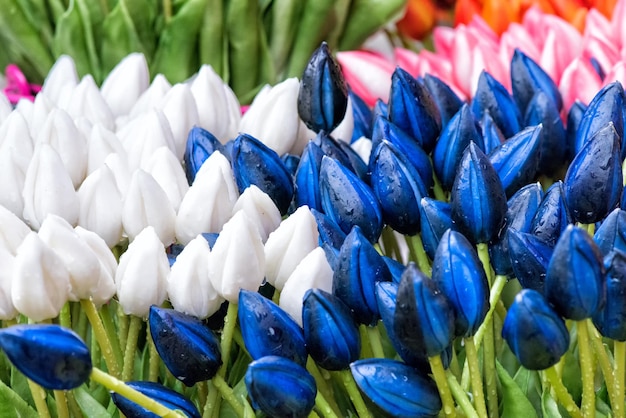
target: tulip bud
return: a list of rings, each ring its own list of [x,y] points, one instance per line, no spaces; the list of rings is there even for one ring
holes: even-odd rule
[[[319,175],[321,168],[321,163],[324,153],[320,147],[311,140],[304,149],[295,174],[295,202],[296,206],[307,206],[311,209],[322,210]]]
[[[624,297],[626,294],[626,254],[620,251],[612,250],[604,259],[604,266],[606,270],[606,303],[600,310],[593,315],[593,322],[602,336],[619,341],[626,341],[626,324],[623,319],[626,315],[626,305]]]
[[[480,120],[480,126],[483,139],[484,152],[488,155],[493,150],[502,144],[506,139],[503,134],[499,127],[498,127],[488,111],[485,111],[482,118]]]
[[[603,255],[606,256],[613,250],[618,250],[626,253],[626,211],[619,208],[616,208],[604,219],[594,234],[594,240]]]
[[[525,116],[525,126],[542,125],[541,134],[538,168],[540,173],[552,175],[562,166],[567,152],[566,135],[565,129],[561,120],[559,111],[556,105],[546,93],[539,91],[532,99],[529,103]]]
[[[150,110],[154,108],[156,103],[159,103],[166,94],[172,87],[168,80],[167,80],[163,74],[157,74],[150,85],[141,95],[135,103],[128,115],[129,120],[135,119],[139,116],[150,111]],[[124,125],[126,121],[124,117],[118,118],[118,125]]]
[[[108,105],[115,117],[117,117],[129,114],[133,106],[144,91],[148,88],[150,80],[148,67],[145,56],[141,53],[131,53],[121,60],[109,73],[103,82],[101,89],[102,97]]]
[[[181,412],[190,418],[200,418],[201,416],[196,407],[192,402],[177,392],[159,383],[146,381],[130,381],[125,384],[170,409]],[[152,413],[145,408],[113,391],[110,396],[115,405],[126,418],[157,418],[157,415]]]
[[[540,238],[549,245],[554,246],[561,234],[569,224],[574,223],[569,210],[565,202],[565,195],[563,183],[558,181],[549,188],[538,208],[531,225],[531,233]]]
[[[115,257],[103,239],[97,234],[78,226],[74,228],[76,233],[85,244],[91,249],[98,259],[100,267],[98,275],[98,279],[93,279],[96,284],[91,293],[91,298],[95,305],[99,306],[109,301],[114,296],[116,289],[114,278],[118,266]]]
[[[42,92],[51,99],[53,103],[60,105],[63,101],[67,101],[69,98],[67,93],[72,90],[78,83],[78,75],[74,61],[69,55],[61,55],[53,65],[45,79],[42,88]]]
[[[427,73],[424,77],[424,84],[429,91],[438,109],[441,116],[442,127],[445,127],[455,114],[460,110],[463,105],[463,101],[458,96],[450,87],[439,78],[433,75]]]
[[[201,127],[195,126],[188,133],[184,157],[185,173],[189,184],[192,184],[198,172],[203,164],[215,151],[219,151],[226,156],[223,146],[215,136]]]
[[[0,271],[0,319],[5,320],[10,320],[15,318],[19,314],[12,301],[11,296],[15,255],[11,253],[8,249],[0,245],[0,262],[3,267]]]
[[[73,88],[70,98],[61,108],[66,111],[74,120],[83,117],[93,124],[99,123],[109,130],[115,129],[115,120],[112,112],[102,95],[92,76],[88,74],[83,77],[76,87]]]
[[[320,148],[325,155],[339,162],[362,179],[365,179],[359,175],[362,174],[356,169],[359,167],[354,167],[351,159],[342,146],[340,141],[338,141],[323,130],[316,135],[312,142]]]
[[[420,202],[420,223],[421,237],[425,252],[431,260],[434,258],[435,252],[441,238],[446,230],[452,227],[451,211],[451,207],[449,203],[436,200],[425,196]]]
[[[534,235],[509,228],[506,234],[508,249],[508,254],[511,261],[511,265],[514,275],[518,280],[523,288],[532,289],[544,294],[545,279],[548,266],[553,253],[553,248],[540,238]]]
[[[361,97],[356,94],[351,90],[348,90],[348,94],[352,109],[353,121],[354,125],[351,140],[348,142],[352,143],[362,137],[371,137],[372,119],[372,113],[369,107]]]
[[[152,175],[152,176],[165,192],[175,212],[177,212],[184,196],[187,192],[189,188],[184,171],[179,161],[169,148],[165,147],[160,147],[154,153],[147,163],[145,167],[146,172]]]
[[[183,159],[188,134],[191,128],[199,123],[199,114],[192,92],[187,84],[176,84],[169,90],[157,105],[167,120],[171,129],[174,146],[173,151],[179,161]]]
[[[576,138],[582,118],[587,107],[577,99],[576,101],[570,108],[567,116],[566,127],[566,155],[567,161],[571,161],[576,153]]]
[[[152,226],[148,226],[135,237],[124,254],[120,258],[119,264],[115,276],[118,300],[125,314],[141,317],[147,317],[151,305],[159,305],[165,300],[167,291],[167,276],[169,272],[169,265],[163,245]]]
[[[26,171],[29,163],[32,158],[34,145],[31,136],[28,123],[19,112],[11,112],[7,117],[5,121],[0,123],[0,154],[12,154],[15,161],[20,168],[22,172]]]
[[[125,161],[127,158],[126,151],[116,134],[97,124],[91,129],[88,142],[87,173],[88,175],[104,164],[107,158],[111,153],[115,153],[121,156]]]
[[[6,95],[1,92],[0,93],[0,124],[1,124],[8,118],[11,113],[13,109],[11,103],[6,96]],[[0,87],[3,83],[3,80],[0,75]]]
[[[489,111],[495,122],[507,139],[519,131],[521,127],[521,118],[520,111],[505,87],[486,71],[482,71],[478,83],[474,98],[472,101],[472,110],[478,119],[482,118],[484,112]]]
[[[16,255],[17,249],[21,244],[30,231],[27,225],[12,212],[3,206],[0,205],[0,248],[5,248],[12,256]]]
[[[267,194],[263,192],[255,185],[251,185],[240,195],[233,207],[232,213],[233,215],[240,210],[244,211],[251,221],[256,225],[263,242],[265,243],[272,232],[278,228],[281,223],[281,216],[278,209],[272,200]]]
[[[319,245],[321,246],[325,243],[327,243],[336,249],[339,249],[345,239],[346,235],[339,227],[337,224],[324,214],[314,209],[310,210],[313,214],[317,223],[317,227],[319,234]]]
[[[520,50],[516,47],[511,62],[511,84],[514,98],[517,105],[521,112],[525,113],[527,108],[533,97],[538,92],[544,92],[556,107],[558,112],[563,107],[563,102],[557,86],[550,76],[534,61]]]

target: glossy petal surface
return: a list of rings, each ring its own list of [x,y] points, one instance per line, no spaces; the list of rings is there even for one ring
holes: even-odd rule
[[[604,265],[606,269],[606,283],[607,293],[606,302],[603,308],[598,311],[592,318],[594,323],[601,335],[608,338],[620,341],[626,341],[626,254],[620,251],[612,251],[604,258]]]
[[[201,416],[197,409],[192,402],[177,392],[159,383],[143,381],[133,381],[125,383],[130,387],[155,400],[172,410],[177,410],[183,413],[190,418],[200,418]],[[149,411],[141,406],[114,392],[110,395],[114,403],[127,418],[156,418],[157,415]]]

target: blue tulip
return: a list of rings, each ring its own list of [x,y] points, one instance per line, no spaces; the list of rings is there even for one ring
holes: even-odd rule
[[[545,279],[548,266],[553,253],[553,248],[542,240],[534,235],[509,228],[506,235],[511,266],[515,277],[517,278],[523,288],[536,290],[541,293],[544,293]]]
[[[220,349],[220,342],[213,332],[198,318],[170,309],[160,308],[154,305],[150,308],[148,321],[152,338],[159,355],[170,372],[187,386],[192,386],[198,382],[211,379],[217,372],[222,363]]]
[[[424,84],[431,94],[439,110],[441,118],[442,127],[445,127],[451,119],[460,109],[464,103],[450,87],[439,78],[430,74],[426,74],[424,77]]]
[[[321,148],[312,141],[310,141],[303,150],[295,175],[295,203],[297,207],[303,206],[307,206],[311,209],[322,210],[319,180],[319,176],[321,165],[321,161],[324,154]]]
[[[486,155],[474,143],[470,143],[464,153],[458,169],[452,189],[450,201],[451,207],[451,216],[456,228],[474,243],[486,243],[497,238],[504,223],[504,219],[507,209],[507,199],[502,183],[496,171]]]
[[[321,246],[324,251],[327,260],[332,270],[335,271],[338,263],[339,257],[339,248],[335,247],[326,242]]]
[[[250,185],[254,184],[262,191],[270,196],[280,211],[282,215],[286,214],[292,199],[294,191],[292,177],[277,153],[252,136],[245,134],[241,134],[235,140],[232,151],[232,159],[233,173],[241,193]]]
[[[389,105],[389,120],[395,124],[409,135],[417,140],[424,150],[428,152],[432,150],[441,129],[441,117],[436,104],[431,94],[426,87],[417,81],[407,72],[398,66],[392,75]]]
[[[587,224],[600,221],[619,205],[623,187],[623,182],[620,153],[620,138],[610,122],[606,127],[599,130],[580,150],[568,168],[564,181],[565,187],[565,199],[574,221]]]
[[[550,76],[534,61],[520,50],[516,48],[511,61],[511,66],[510,70],[511,76],[513,96],[517,105],[521,112],[525,112],[534,95],[539,92],[544,92],[554,105],[559,112],[563,105],[562,99],[557,86]]]
[[[550,307],[548,303],[540,293],[534,290],[525,289],[518,293],[509,309],[503,324],[502,335],[520,363],[528,370],[544,370],[556,364],[569,348],[569,333],[562,318]]]
[[[442,406],[437,387],[433,381],[425,375],[421,374],[411,367],[401,362],[389,359],[376,358],[359,360],[351,365],[351,371],[356,383],[364,394],[379,408],[386,414],[399,417],[415,417],[420,418],[437,417]]]
[[[307,417],[313,409],[317,392],[317,387],[313,376],[304,368],[298,364],[282,357],[274,356],[266,356],[249,363],[244,379],[245,384],[253,407],[272,417]]]
[[[370,168],[371,172],[370,182],[372,189],[380,204],[383,216],[383,221],[395,230],[403,234],[414,235],[419,232],[420,225],[419,212],[419,203],[423,197],[427,196],[428,192],[419,174],[401,151],[390,143],[383,140],[373,152]]]
[[[447,230],[441,239],[433,260],[432,279],[437,284],[449,301],[455,312],[455,335],[466,337],[474,335],[484,319],[489,308],[489,284],[481,262],[472,244],[459,232]]]
[[[480,121],[480,131],[482,136],[483,150],[487,155],[489,154],[496,148],[506,140],[500,129],[496,124],[490,114],[489,111],[485,111]]]
[[[243,341],[252,359],[256,360],[266,356],[279,356],[284,357],[302,365],[306,364],[307,355],[303,331],[301,327],[284,311],[276,304],[259,293],[242,289],[239,294],[238,315]]]
[[[312,358],[323,368],[329,370],[342,370],[348,368],[351,363],[359,358],[361,348],[359,331],[350,310],[339,298],[320,289],[311,289],[304,294],[302,314],[304,333],[307,349]]]
[[[426,197],[420,201],[420,223],[421,237],[424,249],[429,258],[433,260],[436,249],[443,234],[447,229],[451,228],[453,224],[451,216],[451,207],[449,203]]]
[[[352,311],[357,322],[365,324],[371,324],[378,320],[379,316],[375,293],[375,283],[382,281],[391,281],[391,274],[385,262],[358,226],[349,233],[340,249],[338,258],[333,277],[333,294],[341,299]]]
[[[616,208],[604,219],[594,235],[594,240],[604,256],[608,255],[611,251],[616,250],[626,252],[626,211]]]
[[[624,124],[623,108],[625,105],[624,91],[622,85],[617,81],[609,84],[602,88],[594,97],[586,109],[580,122],[575,141],[574,155],[580,152],[586,142],[590,141],[598,132],[606,127],[609,122],[612,122],[615,130],[621,141],[621,149],[620,160],[626,159],[626,147],[623,146]]]
[[[295,177],[295,174],[300,161],[300,157],[292,154],[287,153],[281,156],[281,160],[282,160],[285,167],[290,174]]]
[[[391,276],[391,281],[397,284],[399,284],[401,277],[405,270],[406,266],[400,262],[392,258],[383,255],[382,257],[386,264],[390,272]]]
[[[615,340],[622,341],[626,341],[626,253],[619,251],[611,251],[604,259],[604,264],[606,271],[606,303],[592,318],[594,324],[602,336]]]
[[[520,112],[515,102],[504,86],[495,79],[492,75],[483,70],[480,76],[476,92],[472,101],[472,109],[477,119],[482,119],[484,111],[489,111],[494,121],[507,139],[517,133],[521,128],[521,117]]]
[[[130,381],[125,384],[149,397],[168,408],[184,414],[190,418],[200,418],[201,416],[196,407],[192,402],[177,392],[159,383],[144,381]],[[132,401],[112,391],[111,396],[114,403],[123,415],[128,418],[157,418],[158,416]]]
[[[372,111],[372,120],[374,121],[379,117],[381,116],[387,119],[389,119],[389,112],[388,105],[380,99],[377,99],[375,103],[374,107]]]
[[[569,110],[566,125],[566,160],[571,161],[575,155],[577,133],[583,116],[586,110],[587,106],[578,100],[576,100]]]
[[[601,81],[604,81],[606,75],[598,59],[593,56],[589,58],[589,62],[600,78]]]
[[[601,252],[585,229],[571,225],[566,228],[557,242],[547,270],[545,286],[545,294],[547,299],[558,313],[567,319],[580,320],[588,318],[595,314],[604,304],[606,293],[605,271]]]
[[[184,248],[184,245],[176,243],[169,246],[166,251],[167,256],[170,267],[175,263],[177,256],[181,253]]]
[[[92,363],[88,347],[74,331],[57,325],[47,324],[36,324],[32,325],[17,325],[6,328],[0,330],[0,347],[14,366],[27,377],[46,389],[55,390],[68,390],[78,387],[87,381],[92,371]]]
[[[308,128],[316,132],[324,131],[331,132],[344,118],[347,106],[348,91],[342,71],[332,55],[326,42],[322,42],[319,48],[314,51],[302,75],[298,97],[298,114]]]
[[[507,196],[510,197],[514,194],[522,187],[535,179],[538,173],[542,135],[543,130],[542,125],[524,128],[496,148],[489,155],[489,159],[498,175],[501,181]]]
[[[542,128],[541,133],[539,158],[538,169],[541,174],[553,175],[564,163],[564,159],[567,153],[566,132],[560,117],[560,113],[556,105],[546,93],[539,91],[533,97],[528,106],[525,116],[525,125],[529,126],[541,124]]]
[[[372,190],[352,172],[334,160],[325,156],[322,160],[320,172],[320,189],[323,212],[341,228],[345,233],[349,233],[354,226],[359,226],[369,241],[374,242],[378,240],[383,225],[381,208]]]
[[[347,157],[353,172],[361,179],[364,181],[368,181],[368,167],[366,163],[360,156],[347,142],[341,141],[336,141],[340,149],[345,153]]]
[[[187,139],[184,155],[184,163],[185,173],[189,184],[192,184],[198,171],[204,162],[213,152],[218,151],[228,157],[227,153],[225,152],[224,147],[216,137],[206,130],[195,125],[189,132]]]
[[[372,122],[372,110],[367,105],[364,100],[351,90],[347,91],[352,104],[354,127],[351,142],[354,142],[362,137],[371,138]]]
[[[394,318],[394,333],[404,346],[420,354],[424,353],[429,357],[440,355],[450,344],[454,337],[454,329],[455,317],[453,307],[436,282],[426,276],[416,267],[414,263],[410,263],[404,273],[400,282],[397,294],[397,303]]]
[[[340,145],[340,142],[324,131],[320,131],[312,141],[323,151],[324,155],[329,157],[337,161],[351,171],[358,175],[359,174],[352,165],[352,161],[345,151]]]
[[[453,184],[458,165],[462,158],[464,151],[472,141],[482,148],[483,139],[477,129],[477,124],[469,105],[464,104],[443,129],[433,151],[432,157],[434,170],[444,189],[449,191]]]
[[[327,243],[334,248],[338,250],[345,240],[346,234],[336,223],[323,213],[313,209],[311,209],[316,221],[319,234],[319,245],[323,247],[323,243]]]
[[[531,233],[541,239],[549,245],[554,246],[561,234],[569,224],[573,222],[570,212],[565,202],[565,194],[563,182],[558,181],[549,188],[537,210],[532,222],[531,229]]]

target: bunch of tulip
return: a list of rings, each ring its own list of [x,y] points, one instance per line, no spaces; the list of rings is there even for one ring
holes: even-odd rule
[[[243,117],[233,91],[206,65],[188,82],[172,85],[160,74],[150,83],[145,58],[137,53],[123,59],[99,88],[89,75],[79,80],[72,59],[59,59],[33,102],[21,99],[15,109],[0,95],[0,259],[0,316],[4,326],[0,331],[0,391],[8,416],[147,416],[253,416],[456,416],[624,416],[624,377],[626,372],[625,235],[623,184],[625,93],[619,81],[599,89],[587,106],[579,102],[565,110],[556,82],[529,56],[517,49],[510,65],[511,92],[488,72],[481,72],[472,102],[463,102],[450,87],[432,74],[417,79],[398,67],[392,74],[389,99],[371,108],[346,87],[342,72],[324,43],[313,54],[301,76],[261,90]]]

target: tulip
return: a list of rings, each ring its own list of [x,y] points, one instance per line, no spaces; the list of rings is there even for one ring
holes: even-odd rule
[[[564,108],[568,109],[577,99],[586,104],[591,102],[602,85],[601,79],[589,61],[581,57],[577,57],[570,61],[563,70],[559,83],[559,90],[563,98]],[[548,45],[544,48],[544,55],[548,55],[553,52]],[[552,37],[546,40],[546,44],[554,44],[558,41]]]
[[[243,211],[239,211],[225,224],[214,245],[209,257],[209,277],[213,286],[221,296],[231,303],[237,303],[240,289],[255,291],[260,287],[264,278],[265,266],[265,257],[262,240],[256,227]]]
[[[171,149],[180,161],[183,157],[185,152],[187,136],[191,128],[199,123],[199,109],[198,109],[190,88],[187,84],[176,84],[169,90],[157,105],[157,106],[163,113],[168,122],[172,132],[175,149]]]
[[[341,144],[342,141],[337,141],[335,138],[323,131],[316,135],[312,142],[320,148],[325,155],[337,161],[344,166],[357,175],[362,179],[361,174],[352,164],[352,160],[347,154]]]
[[[120,258],[118,267],[115,276],[118,300],[125,314],[140,317],[147,317],[151,305],[159,305],[165,300],[167,291],[167,276],[169,272],[169,263],[162,243],[153,227],[149,226],[138,234]]]
[[[601,220],[619,204],[623,188],[623,183],[620,153],[620,137],[610,122],[607,126],[599,131],[585,143],[568,168],[565,178],[565,200],[575,222],[593,223]]]
[[[360,156],[363,161],[369,161],[370,156],[372,149],[372,141],[367,138],[363,137],[356,141],[351,144],[352,149]]]
[[[380,408],[387,414],[396,416],[437,417],[442,407],[441,402],[436,386],[432,380],[418,372],[413,368],[401,362],[389,359],[374,358],[359,360],[351,364],[352,374],[358,386],[375,405]]]
[[[544,370],[556,364],[563,355],[567,352],[570,340],[568,331],[563,320],[551,307],[539,292],[529,289],[525,289],[516,295],[513,303],[509,309],[503,325],[502,335],[520,363],[529,370]]]
[[[279,356],[290,360],[300,365],[305,366],[307,355],[303,330],[289,315],[273,302],[255,291],[250,291],[242,289],[239,294],[238,315],[241,332],[245,346],[253,360],[258,360],[265,356]]]
[[[513,273],[520,283],[522,287],[535,290],[544,294],[544,286],[547,269],[553,253],[553,247],[538,237],[534,235],[509,228],[505,237],[508,245],[508,253]]]
[[[296,206],[307,206],[312,209],[322,210],[321,201],[319,176],[321,167],[321,162],[324,152],[315,142],[311,141],[305,147],[300,159],[295,175],[295,187],[294,196]]]
[[[231,216],[233,208],[239,196],[232,170],[228,161],[219,151],[209,157],[198,172],[194,181],[181,202],[176,219],[176,237],[184,244],[188,243],[199,234],[205,232],[219,232]]]
[[[349,97],[349,101],[352,105],[352,112],[354,124],[352,136],[350,143],[353,143],[361,137],[371,137],[372,119],[372,112],[365,100],[349,89],[348,93]]]
[[[8,209],[0,205],[0,248],[5,248],[12,256],[16,255],[17,249],[31,230],[27,225],[12,212]]]
[[[293,272],[296,267],[305,256],[318,246],[319,235],[315,218],[307,206],[301,206],[292,215],[285,219],[275,231],[270,234],[264,248],[265,252],[265,279],[280,291],[281,291],[287,279]]]
[[[455,318],[454,311],[449,301],[443,294],[437,283],[423,274],[414,264],[410,263],[403,275],[398,289],[396,310],[394,316],[394,333],[404,346],[420,354],[425,353],[428,357],[439,356],[450,344],[453,338]]]
[[[257,228],[264,244],[272,232],[278,228],[281,223],[281,216],[278,209],[272,200],[267,194],[263,192],[255,185],[251,185],[240,195],[233,207],[232,213],[233,215],[240,210],[244,211]]]
[[[29,124],[19,112],[12,112],[7,115],[5,122],[0,122],[0,138],[4,138],[0,142],[0,154],[8,153],[12,155],[22,172],[25,172],[32,157],[34,147],[29,130]]]
[[[96,233],[78,226],[73,229],[80,239],[88,246],[98,259],[99,263],[98,279],[93,279],[96,285],[92,290],[90,297],[93,302],[96,306],[100,306],[108,302],[114,296],[116,289],[114,278],[118,266],[115,257],[103,239]]]
[[[311,356],[319,365],[328,370],[342,370],[348,368],[351,363],[359,358],[361,346],[358,328],[351,315],[350,309],[337,297],[320,289],[311,289],[304,295],[302,312],[304,333],[307,349]]]
[[[92,368],[91,357],[87,346],[76,333],[69,329],[53,324],[36,324],[32,325],[18,325],[0,330],[0,346],[11,362],[17,369],[27,377],[43,387],[52,390],[69,390],[77,387],[88,381]]]
[[[282,160],[288,172],[294,177],[300,160],[300,156],[288,153],[281,155],[281,160]]]
[[[559,112],[563,105],[562,99],[557,86],[550,76],[531,58],[519,49],[516,48],[511,61],[511,81],[513,96],[517,105],[521,112],[525,113],[529,103],[537,92],[541,91],[549,97]]]
[[[280,293],[279,306],[286,312],[301,326],[303,325],[302,304],[306,292],[311,289],[318,289],[327,292],[332,292],[333,286],[333,270],[326,257],[324,249],[320,247],[317,247],[305,256],[302,260],[295,268],[292,273],[287,279]]]
[[[74,120],[83,117],[93,124],[100,123],[107,129],[112,130],[115,128],[115,122],[113,114],[103,97],[95,81],[91,75],[86,75],[80,81],[72,90],[69,99],[60,108],[64,109]]]
[[[352,91],[357,95],[363,99],[368,106],[374,106],[377,99],[381,99],[387,103],[391,84],[390,78],[395,69],[394,65],[381,55],[367,51],[343,51],[337,53],[337,60],[341,65],[343,73],[347,83]]]
[[[128,114],[128,118],[120,117],[117,121],[118,125],[123,126],[130,120],[132,120],[148,112],[155,107],[155,104],[159,103],[166,94],[172,87],[168,80],[161,74],[157,74],[152,81],[150,85],[141,95],[134,104]]]
[[[338,140],[337,142],[339,146],[343,151],[346,155],[354,172],[358,177],[367,181],[368,175],[368,167],[365,161],[360,156],[352,147],[351,145],[346,142],[342,140]]]
[[[433,259],[437,247],[441,238],[446,230],[452,227],[451,210],[450,204],[427,197],[424,197],[420,202],[420,223],[421,237],[424,249],[429,258]]]
[[[452,89],[438,77],[427,73],[424,77],[424,84],[431,94],[439,110],[442,121],[442,127],[445,127],[455,114],[460,110],[464,103]]]
[[[450,201],[451,207],[451,216],[457,227],[467,238],[476,243],[486,243],[496,238],[501,230],[507,209],[506,196],[501,182],[495,169],[487,157],[474,143],[470,143],[464,153],[457,172],[452,189]]]
[[[484,152],[488,155],[496,148],[505,142],[505,138],[500,129],[496,124],[488,111],[486,111],[480,121],[480,125],[483,141]]]
[[[157,149],[147,163],[145,167],[146,172],[152,176],[165,192],[175,212],[177,212],[184,196],[187,192],[189,188],[184,171],[179,161],[169,148],[162,147]]]
[[[604,256],[607,256],[611,251],[616,250],[622,251],[626,253],[626,212],[620,208],[616,208],[608,215],[606,217],[596,231],[593,238],[598,247]]]
[[[322,160],[320,172],[320,189],[323,211],[332,220],[346,233],[350,232],[354,226],[359,226],[369,241],[373,242],[377,240],[382,230],[382,215],[379,203],[370,188],[349,170],[332,159],[325,156]]]
[[[592,316],[593,322],[602,336],[619,341],[626,341],[626,325],[623,319],[626,315],[626,305],[624,302],[624,296],[626,293],[626,278],[625,274],[626,262],[626,255],[620,251],[612,250],[604,257],[604,266],[606,270],[606,304]]]
[[[282,215],[286,214],[293,196],[293,180],[279,156],[272,150],[250,135],[242,134],[237,137],[233,145],[232,156],[232,163],[233,171],[240,193],[253,184],[271,197],[280,211]]]
[[[314,209],[311,210],[315,218],[319,235],[319,245],[321,246],[326,243],[332,247],[338,250],[345,239],[346,235],[334,221],[324,214]]]
[[[88,150],[87,163],[87,174],[91,173],[104,164],[106,159],[111,153],[115,153],[119,155],[124,159],[127,159],[126,151],[116,134],[97,124],[91,129],[87,146]]]
[[[549,188],[537,210],[532,222],[531,229],[531,233],[535,235],[551,246],[555,245],[560,235],[569,224],[573,222],[570,211],[565,202],[565,193],[563,183],[559,180]]]
[[[170,309],[167,309],[151,306],[148,321],[152,338],[159,355],[172,375],[189,387],[198,382],[211,379],[217,372],[222,363],[220,351],[219,340],[211,330],[197,317]]]
[[[358,226],[349,233],[339,251],[338,262],[334,269],[333,284],[333,294],[341,299],[352,311],[357,322],[365,324],[372,324],[378,319],[379,315],[375,292],[376,281],[391,281],[391,275],[385,262]]]
[[[571,161],[575,155],[576,143],[576,138],[579,127],[586,108],[584,104],[577,100],[570,108],[568,114],[566,124],[566,153],[567,161]]]
[[[190,418],[200,418],[201,416],[196,407],[192,402],[177,392],[159,383],[146,381],[131,381],[126,383],[127,386],[145,395],[161,404],[167,408],[181,412]],[[111,398],[115,405],[126,418],[156,418],[157,415],[129,399],[122,396],[115,392],[111,392]]]
[[[4,120],[8,118],[11,113],[13,109],[11,103],[6,96],[6,95],[1,92],[0,93],[0,124],[4,122]],[[0,78],[0,85],[2,85],[2,81]]]
[[[109,107],[115,117],[129,114],[133,106],[142,94],[149,86],[149,71],[145,56],[140,53],[131,53],[121,60],[111,71],[102,83],[101,92],[103,98]]]
[[[67,92],[72,90],[78,83],[78,75],[74,61],[69,55],[61,55],[56,61],[50,70],[43,83],[42,90],[54,103],[58,105],[63,101],[68,99]]]
[[[559,111],[552,99],[544,93],[540,91],[533,96],[532,100],[529,102],[525,116],[525,126],[540,125],[542,126],[541,132],[538,171],[545,174],[551,175],[562,166],[567,152],[566,133],[560,118]]]
[[[276,356],[266,356],[250,363],[244,378],[246,388],[251,400],[252,406],[271,416],[307,417],[313,409],[317,392],[316,384],[312,375],[304,368],[290,360]]]
[[[507,91],[506,88],[487,72],[483,71],[480,76],[477,89],[472,104],[472,110],[478,119],[482,118],[484,112],[488,110],[494,120],[506,138],[509,138],[519,131],[521,127],[521,118],[520,111],[512,98]]]
[[[15,255],[11,253],[8,249],[0,245],[0,262],[4,266],[2,270],[0,270],[0,319],[5,320],[10,320],[16,318],[19,313],[13,304],[11,297],[11,292],[13,277],[13,268],[15,259]]]
[[[192,184],[198,172],[203,164],[215,151],[219,151],[225,156],[224,147],[214,135],[208,131],[195,125],[188,133],[184,157],[185,169],[185,173],[189,184]]]
[[[208,263],[210,250],[206,238],[199,236],[186,245],[182,251],[176,258],[176,262],[172,266],[167,279],[169,299],[175,309],[188,315],[192,315],[199,318],[206,318],[217,312],[223,301],[213,286],[209,278]]]

